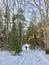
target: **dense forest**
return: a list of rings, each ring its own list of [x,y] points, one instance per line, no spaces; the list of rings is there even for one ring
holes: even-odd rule
[[[46,50],[47,51],[49,51],[49,0],[0,0],[0,49],[3,50],[11,50],[17,52],[15,53],[20,53],[18,52],[22,51],[22,46],[27,43],[30,44],[30,48],[32,49],[36,47],[38,48],[39,47]]]

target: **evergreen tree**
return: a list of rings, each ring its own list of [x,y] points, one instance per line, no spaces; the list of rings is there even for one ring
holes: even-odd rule
[[[16,25],[14,21],[13,23],[12,32],[11,40],[10,47],[11,50],[15,51],[15,53],[19,53],[21,50],[21,45],[18,40],[17,35],[18,34],[16,29]]]
[[[22,41],[23,35],[23,27],[25,20],[25,18],[23,14],[23,10],[24,9],[20,8],[18,9],[18,13],[13,15],[13,18],[11,18],[15,21],[16,19],[18,23],[18,39],[21,45],[22,46],[23,39]]]

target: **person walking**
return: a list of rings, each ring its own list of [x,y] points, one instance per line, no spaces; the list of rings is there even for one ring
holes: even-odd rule
[[[27,46],[25,47],[26,49],[27,51]]]

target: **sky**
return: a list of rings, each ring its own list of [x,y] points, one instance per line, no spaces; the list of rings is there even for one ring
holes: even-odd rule
[[[30,21],[31,18],[32,18],[32,15],[34,15],[33,10],[36,13],[37,21],[39,21],[40,20],[40,14],[39,14],[39,11],[38,8],[36,8],[30,4],[28,4],[28,1],[29,3],[33,3],[35,5],[33,0],[26,0],[27,2],[25,2],[25,8],[24,8],[24,5],[23,6],[24,3],[23,0],[22,0],[23,4],[21,6],[24,9],[24,16],[25,16],[26,20]],[[13,7],[14,7],[14,13],[17,13],[17,9],[18,9],[17,3],[16,0],[15,0],[15,2],[14,2],[14,0],[8,0],[9,2],[8,4],[9,4],[10,12],[13,13]],[[5,2],[4,5],[1,3],[4,2],[4,0],[0,0],[0,7],[3,10],[5,8]],[[41,1],[42,7],[41,8],[43,8],[44,10],[46,9],[44,8],[44,1],[43,0],[40,0]],[[37,4],[40,4],[37,2]],[[3,1],[1,2],[1,1]],[[13,3],[15,3],[13,4]],[[5,0],[6,1],[6,0]],[[14,6],[13,6],[14,5]],[[16,6],[15,6],[16,5]]]

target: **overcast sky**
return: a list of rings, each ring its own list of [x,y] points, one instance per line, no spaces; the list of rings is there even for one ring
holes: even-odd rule
[[[28,2],[33,4],[35,5],[33,0],[25,0],[25,1],[27,1],[27,2],[25,2],[25,6],[24,6],[24,2],[23,2],[24,0],[22,0],[22,5],[21,6],[24,11],[24,15],[27,21],[28,20],[28,21],[32,18],[32,16],[34,14],[34,11],[36,13],[37,21],[40,19],[39,10],[38,10],[39,9],[33,6],[31,4],[28,4]],[[9,3],[8,4],[9,4],[10,12],[13,13],[13,8],[14,8],[14,13],[16,13],[18,8],[18,5],[17,5],[17,0],[15,0],[15,3],[14,0],[8,0]],[[3,10],[5,8],[6,5],[5,5],[5,2],[6,0],[0,0],[0,9],[2,9]],[[43,0],[40,0],[42,5],[41,8],[43,8],[43,10],[45,10],[45,8],[44,8],[44,1]],[[4,2],[4,6],[2,2]],[[20,0],[18,0],[19,2]],[[38,0],[36,0],[37,2]],[[39,4],[38,2],[37,3]],[[3,1],[1,2],[1,1]]]

